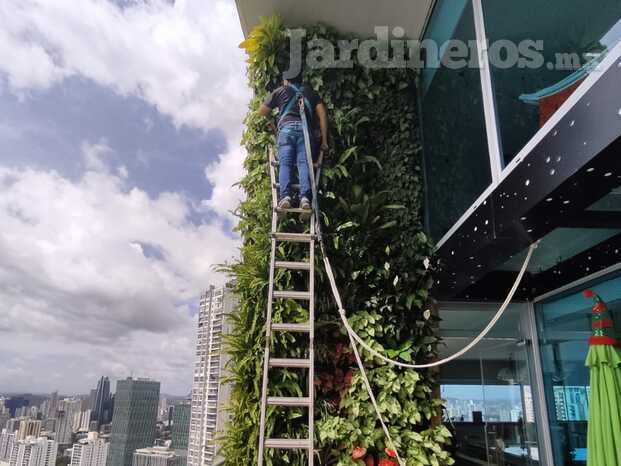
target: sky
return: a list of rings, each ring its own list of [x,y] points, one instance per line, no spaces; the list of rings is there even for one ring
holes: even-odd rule
[[[63,394],[87,393],[103,374],[115,379],[134,375],[161,380],[163,392],[182,396],[190,392],[199,294],[211,284],[222,285],[227,278],[215,271],[214,266],[237,257],[239,240],[232,231],[236,218],[231,214],[242,194],[232,185],[241,178],[244,153],[238,142],[250,94],[245,82],[245,58],[238,46],[243,38],[234,0],[5,0],[0,2],[0,392],[46,393],[57,389]]]

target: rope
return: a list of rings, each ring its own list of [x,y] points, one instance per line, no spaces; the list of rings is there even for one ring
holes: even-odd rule
[[[331,290],[336,303],[341,320],[347,332],[361,376],[377,417],[381,425],[389,446],[395,453],[399,465],[403,466],[407,465],[401,458],[380,411],[363,363],[358,350],[357,343],[374,356],[389,364],[399,367],[413,369],[422,369],[440,366],[460,357],[477,345],[491,330],[503,315],[514,296],[528,267],[534,251],[537,247],[537,243],[531,244],[523,264],[506,298],[497,312],[480,334],[461,350],[446,358],[426,364],[408,364],[388,358],[372,348],[353,330],[347,318],[336,282],[329,258],[326,252],[321,231],[321,223],[319,219],[319,210],[316,183],[319,177],[319,169],[316,178],[313,168],[310,140],[306,116],[304,110],[304,103],[301,99],[299,103],[305,143],[306,155],[313,198],[312,200],[318,240]]]

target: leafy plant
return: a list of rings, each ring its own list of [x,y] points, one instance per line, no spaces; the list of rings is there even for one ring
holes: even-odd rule
[[[437,322],[429,292],[434,280],[422,261],[432,253],[432,244],[422,231],[421,213],[423,202],[420,147],[413,71],[401,69],[369,69],[355,64],[351,70],[306,69],[304,78],[321,95],[330,113],[333,157],[325,166],[319,189],[325,242],[352,326],[371,346],[404,361],[429,361],[437,356]],[[243,141],[247,150],[244,178],[239,182],[247,197],[240,205],[238,230],[243,238],[240,261],[229,266],[241,302],[233,317],[233,332],[227,341],[232,358],[229,367],[233,386],[230,423],[223,450],[227,465],[256,464],[263,358],[265,313],[267,302],[270,244],[271,194],[266,155],[275,138],[255,109],[279,80],[285,65],[282,51],[288,49],[287,34],[278,17],[265,19],[242,45],[249,54],[248,77],[255,96],[251,101]],[[315,436],[321,465],[362,465],[364,460],[351,458],[354,446],[365,450],[365,462],[380,458],[388,465],[385,439],[365,389],[335,307],[320,259],[316,263],[316,377]],[[433,420],[441,410],[441,401],[437,396],[436,372],[405,370],[387,365],[363,352],[365,366],[382,412],[398,448],[409,466],[429,465],[442,466],[454,463],[443,447],[450,441],[448,430]],[[267,436],[292,438],[305,436],[306,415],[299,410],[267,410]],[[295,397],[306,392],[309,382],[304,373],[282,369],[273,374],[269,384],[273,394]],[[307,336],[277,335],[273,350],[299,356],[303,354]],[[293,302],[275,303],[275,318],[292,322],[307,320],[307,310]],[[306,465],[305,453],[268,451],[265,458],[268,465]],[[302,274],[280,270],[276,276],[277,287],[303,289],[306,283]],[[310,37],[325,38],[334,43],[343,36],[320,24],[310,29]],[[299,258],[300,249],[288,244],[279,246],[281,257]],[[305,228],[292,219],[287,228]]]

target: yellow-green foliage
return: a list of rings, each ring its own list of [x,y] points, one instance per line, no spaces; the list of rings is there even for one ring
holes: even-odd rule
[[[436,318],[427,310],[434,305],[428,294],[432,284],[431,271],[424,268],[423,259],[432,253],[431,243],[422,231],[421,215],[423,200],[421,158],[416,107],[415,76],[410,70],[371,70],[357,65],[351,70],[305,70],[305,79],[322,97],[330,113],[333,152],[320,183],[320,199],[326,242],[353,329],[375,346],[404,361],[426,361],[437,356]],[[254,113],[268,91],[278,84],[285,64],[281,57],[289,48],[286,32],[278,18],[268,18],[242,44],[249,54],[248,78],[255,94],[249,109],[243,142],[248,150],[242,187],[248,195],[237,210],[241,218],[238,229],[243,239],[240,261],[230,267],[241,303],[234,317],[234,331],[229,341],[232,358],[232,418],[223,449],[228,466],[256,464],[266,301],[267,303],[271,191],[266,161],[266,148],[275,141],[264,120]],[[353,360],[319,261],[317,261],[316,386],[316,445],[319,450],[319,464],[338,465],[364,464],[351,458],[352,447],[361,445],[377,460],[384,457],[385,440]],[[439,413],[441,402],[436,396],[435,372],[404,370],[389,366],[363,353],[368,374],[382,411],[407,465],[449,465],[453,462],[444,449],[450,433],[442,426],[433,426],[431,420]],[[268,410],[268,436],[275,437],[304,436],[306,419],[301,410],[290,409],[279,412]],[[270,385],[273,395],[298,396],[306,392],[307,381],[300,372],[283,370],[276,372]],[[303,354],[306,336],[279,335],[275,345],[292,356]],[[289,321],[304,321],[308,315],[303,308],[289,302],[275,307],[275,317]],[[267,464],[306,465],[304,454],[268,451]],[[292,272],[279,271],[276,280],[282,288],[305,286]],[[335,41],[340,36],[324,26],[315,26],[309,35]],[[281,246],[282,255],[295,252],[289,246]]]

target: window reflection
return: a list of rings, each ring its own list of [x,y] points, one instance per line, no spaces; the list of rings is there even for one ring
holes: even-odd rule
[[[487,34],[490,44],[505,40],[517,45],[525,40],[542,41],[543,48],[541,66],[533,67],[512,66],[505,69],[492,64],[491,68],[504,162],[508,164],[542,125],[549,119],[576,89],[606,52],[612,48],[621,38],[621,0],[600,0],[595,4],[586,4],[580,0],[558,0],[543,2],[535,0],[525,0],[518,2],[507,2],[495,0],[483,0],[483,9]]]
[[[588,338],[591,333],[591,303],[582,296],[581,291],[589,286],[585,285],[580,290],[538,304],[536,310],[544,380],[555,466],[585,466],[586,459],[589,383],[589,371],[584,365],[588,350]],[[621,319],[621,277],[603,280],[591,287],[606,301],[618,326]]]
[[[494,466],[522,466],[539,464],[539,454],[535,414],[531,382],[530,347],[527,342],[527,326],[521,324],[525,319],[525,306],[516,305],[510,307],[504,317],[485,339],[466,355],[443,366],[440,373],[441,395],[445,403],[445,422],[453,432],[456,464],[462,466],[484,464]],[[442,336],[446,347],[441,356],[454,353],[472,339],[489,320],[496,307],[475,305],[453,310],[447,305],[440,311]]]
[[[479,69],[471,67],[452,69],[443,67],[424,69],[421,78],[422,120],[425,159],[428,226],[432,237],[438,241],[477,198],[491,184],[491,176],[487,144]],[[460,0],[439,1],[431,19],[426,37],[441,45],[452,39],[457,39],[468,43],[476,39],[471,1]]]

